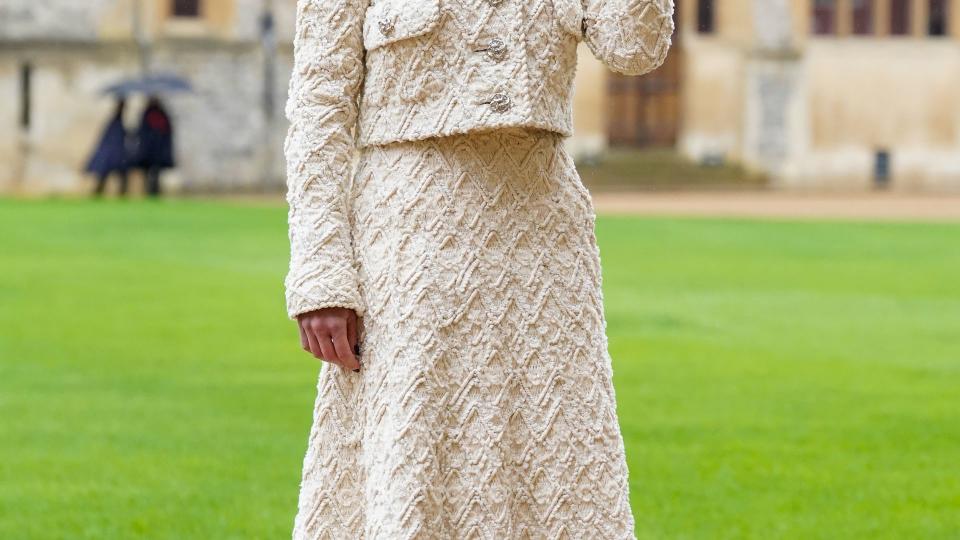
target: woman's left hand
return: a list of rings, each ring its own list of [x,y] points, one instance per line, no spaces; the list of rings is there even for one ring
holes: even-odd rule
[[[297,318],[302,349],[312,353],[318,359],[335,363],[345,368],[355,371],[359,371],[360,367],[357,329],[358,319],[356,312],[352,309],[339,307],[330,307],[301,314]]]

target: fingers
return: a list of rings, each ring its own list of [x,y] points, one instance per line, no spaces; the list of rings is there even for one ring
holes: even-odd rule
[[[318,359],[337,364],[346,369],[359,371],[361,367],[359,356],[358,344],[360,331],[358,317],[352,309],[330,308],[308,313],[298,319],[298,325],[301,341],[301,347],[310,352]]]
[[[302,325],[298,323],[297,325],[300,337],[301,346],[305,351],[311,352],[308,338],[306,333]]]
[[[316,358],[323,361],[328,361],[333,363],[337,363],[337,356],[330,342],[329,335],[324,335],[322,328],[316,321],[305,321],[299,325],[301,333],[301,339],[306,339],[307,343],[306,349]]]
[[[354,371],[360,370],[360,365],[351,348],[347,336],[347,329],[345,325],[335,333],[332,341],[343,366]]]
[[[351,311],[347,318],[347,338],[350,346],[350,350],[357,354],[358,348],[357,349],[358,341],[358,328],[356,312]]]
[[[322,351],[319,344],[319,341],[313,331],[309,327],[303,329],[303,330],[308,341],[308,349],[315,358],[322,360],[324,359]]]
[[[322,359],[341,366],[342,364],[333,345],[328,336],[323,337],[318,337],[318,339],[322,353]]]

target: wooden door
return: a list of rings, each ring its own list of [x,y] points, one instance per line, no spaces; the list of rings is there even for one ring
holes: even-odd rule
[[[656,146],[668,147],[676,145],[680,124],[680,100],[682,60],[682,49],[678,35],[679,28],[677,11],[674,12],[675,30],[672,47],[663,65],[652,72],[642,76],[626,76],[610,72],[608,76],[607,93],[607,129],[610,146],[629,146],[633,147]]]

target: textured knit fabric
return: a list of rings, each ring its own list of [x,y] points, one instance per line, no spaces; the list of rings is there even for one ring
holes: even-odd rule
[[[354,182],[349,183],[347,220],[354,233],[360,295],[367,307],[360,334],[363,368],[358,374],[325,362],[321,370],[293,537],[297,539],[634,539],[623,443],[618,425],[603,306],[599,252],[594,233],[595,210],[558,133],[508,129],[363,148]]]
[[[585,13],[579,0],[500,0],[381,0],[367,11],[363,22],[364,46],[368,55],[366,79],[379,82],[364,86],[360,111],[360,144],[366,145],[466,132],[474,129],[513,126],[539,127],[567,135],[572,134],[571,98],[578,42],[585,37],[588,45],[613,68],[624,73],[641,74],[661,64],[668,49],[673,26],[670,6],[666,0],[590,0]],[[495,50],[490,45],[497,39],[503,45]],[[380,27],[393,28],[385,36]]]
[[[578,42],[584,40],[594,54],[614,70],[638,75],[661,65],[671,44],[673,0],[298,0],[294,66],[286,112],[291,123],[286,142],[290,212],[291,262],[286,284],[289,316],[329,306],[351,307],[362,315],[365,309],[358,293],[356,261],[351,259],[351,233],[346,223],[344,184],[349,182],[353,152],[357,147],[517,126],[541,128],[563,135],[571,135],[571,98]]]

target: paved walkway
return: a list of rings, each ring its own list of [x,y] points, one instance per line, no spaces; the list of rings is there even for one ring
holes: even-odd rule
[[[838,194],[784,192],[690,193],[598,193],[592,195],[597,213],[611,214],[723,217],[814,219],[888,220],[893,221],[960,221],[960,193],[948,195],[933,194],[923,195],[890,193]]]

